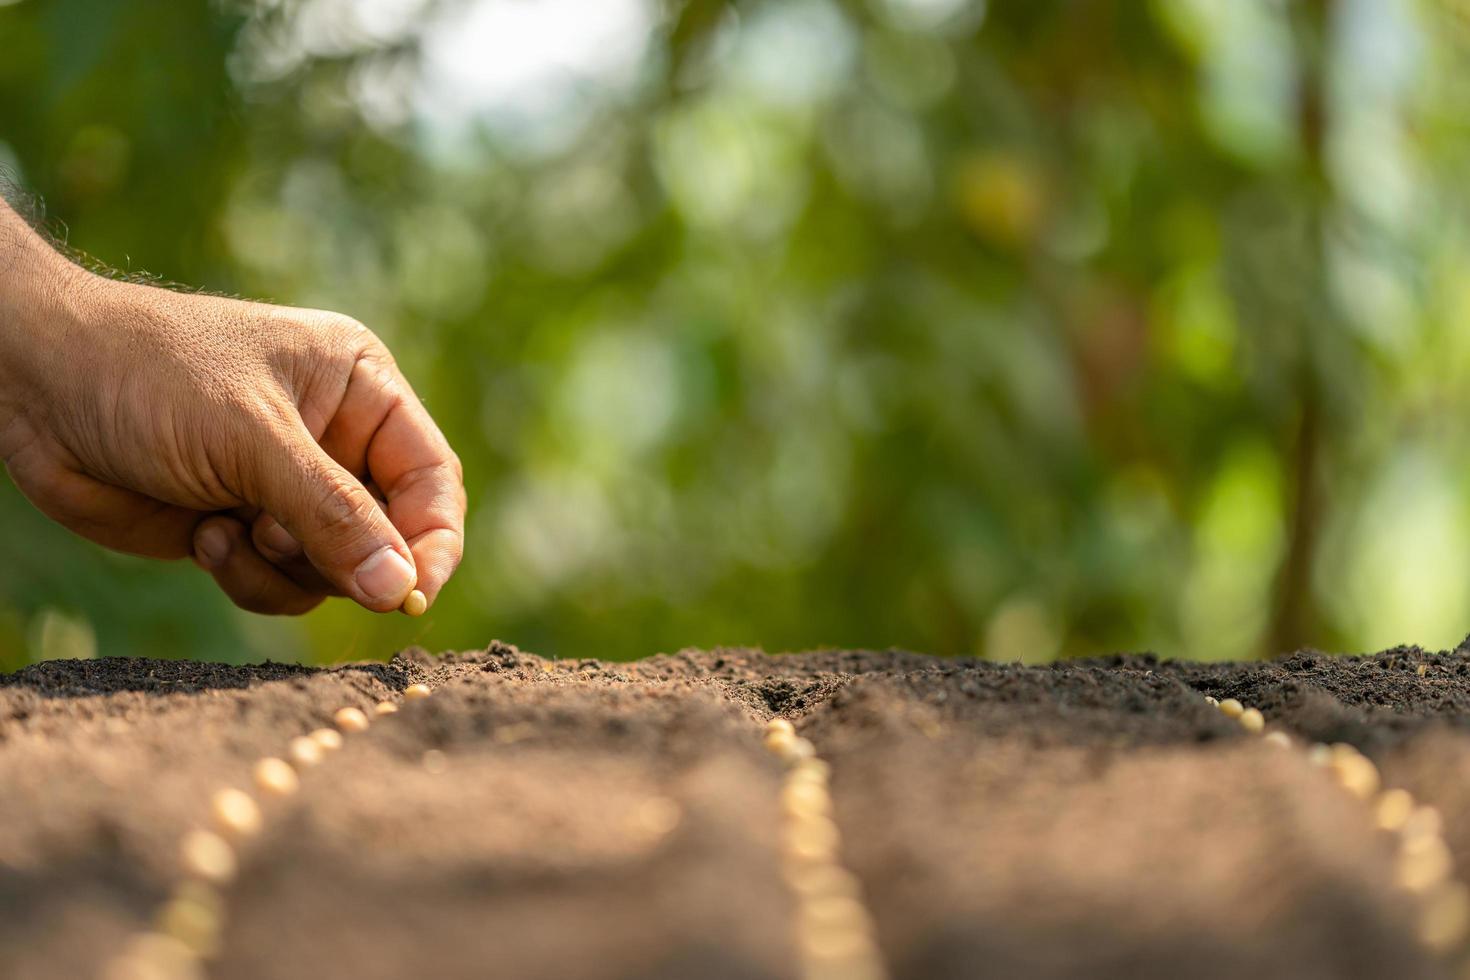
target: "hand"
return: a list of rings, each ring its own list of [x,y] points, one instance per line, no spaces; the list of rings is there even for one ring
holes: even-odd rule
[[[158,558],[194,557],[236,604],[253,612],[298,614],[313,608],[328,594],[344,594],[370,610],[391,611],[416,587],[432,602],[462,558],[465,500],[460,463],[380,341],[362,325],[342,315],[181,293],[97,277],[60,258],[0,203],[0,454],[17,486],[39,509],[68,528],[111,549]]]

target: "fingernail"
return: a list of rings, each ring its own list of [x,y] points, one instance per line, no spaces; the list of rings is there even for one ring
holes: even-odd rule
[[[229,537],[223,529],[217,526],[210,526],[203,529],[196,534],[194,542],[197,560],[208,569],[213,569],[222,565],[228,556],[230,548]]]
[[[280,524],[272,518],[267,517],[261,521],[258,533],[263,546],[279,555],[285,556],[294,555],[300,548],[299,542]]]
[[[355,580],[358,587],[370,600],[401,600],[415,584],[416,576],[412,566],[392,547],[384,547],[365,559],[355,571]]]

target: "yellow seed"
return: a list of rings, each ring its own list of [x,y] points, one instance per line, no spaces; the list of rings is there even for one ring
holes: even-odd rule
[[[345,707],[338,710],[333,716],[334,722],[339,730],[344,732],[353,733],[365,731],[369,725],[369,721],[364,712],[355,707]]]
[[[448,759],[442,751],[435,749],[429,749],[423,754],[422,764],[426,771],[432,774],[440,774],[448,769]]]
[[[809,780],[824,785],[830,777],[830,767],[828,763],[818,758],[813,757],[798,761],[792,768],[788,776],[788,780]]]
[[[1222,713],[1231,718],[1237,718],[1242,714],[1245,709],[1241,702],[1233,697],[1219,701],[1218,710]]]
[[[340,748],[344,742],[341,733],[334,729],[328,728],[319,728],[310,733],[309,737],[324,751],[332,751]]]
[[[1335,753],[1330,765],[1330,769],[1340,786],[1353,795],[1365,801],[1369,799],[1379,790],[1380,778],[1375,765],[1365,757],[1359,754]]]
[[[413,589],[402,603],[402,610],[408,615],[414,617],[421,616],[426,611],[428,604],[425,594],[421,590]]]
[[[1405,839],[1398,855],[1395,871],[1395,883],[1401,888],[1415,892],[1423,892],[1445,881],[1453,871],[1453,859],[1443,840],[1436,836],[1424,836]]]
[[[1419,938],[1424,944],[1437,953],[1446,953],[1463,943],[1470,928],[1470,890],[1463,884],[1451,882],[1440,886],[1426,896],[1418,925]]]
[[[783,733],[789,736],[795,736],[795,728],[789,720],[782,718],[774,718],[767,722],[765,729],[767,733]]]
[[[1261,733],[1264,729],[1265,721],[1261,712],[1254,708],[1243,709],[1237,720],[1250,733]]]
[[[313,766],[321,761],[323,750],[317,740],[307,736],[299,736],[291,740],[288,749],[288,753],[293,762],[302,767]]]
[[[805,780],[789,781],[782,789],[781,798],[783,810],[789,815],[795,816],[816,815],[826,816],[831,812],[831,798],[825,787],[818,783]]]
[[[403,695],[406,700],[414,700],[429,697],[432,692],[429,686],[423,683],[414,683],[405,688]]]
[[[682,807],[674,800],[664,797],[654,797],[640,803],[634,812],[632,822],[634,829],[650,837],[661,837],[673,831],[682,820]]]
[[[814,758],[815,750],[811,742],[804,738],[798,736],[779,739],[776,745],[772,746],[772,751],[780,758],[787,763],[794,766]],[[768,741],[768,747],[772,744]]]
[[[862,905],[853,899],[839,896],[830,896],[801,903],[798,907],[797,924],[799,935],[814,936],[834,933],[859,935],[871,942],[872,924]]]
[[[399,710],[396,704],[389,701],[381,701],[375,705],[374,712],[379,716],[395,713]]]
[[[1401,829],[1401,833],[1405,839],[1409,839],[1424,836],[1438,837],[1442,834],[1443,822],[1439,811],[1431,806],[1421,806],[1414,809],[1405,821]]]
[[[804,929],[799,932],[804,954],[821,960],[832,959],[852,959],[862,956],[874,955],[872,939],[866,930],[845,927]]]
[[[1382,792],[1377,798],[1374,805],[1374,817],[1376,826],[1387,831],[1395,831],[1402,828],[1414,810],[1414,800],[1408,792],[1399,787]]]
[[[181,854],[184,866],[189,873],[212,882],[223,883],[233,880],[237,867],[234,851],[225,839],[210,831],[196,829],[187,833],[181,841]]]
[[[160,910],[157,917],[158,932],[174,937],[199,956],[212,956],[217,949],[220,923],[218,908],[181,896],[176,896],[168,901]]]
[[[794,732],[777,729],[768,729],[764,735],[763,742],[767,749],[774,753],[778,753],[796,738]]]
[[[871,921],[861,902],[852,896],[844,895],[812,896],[800,904],[800,914],[804,928],[845,927],[867,931],[871,929]]]
[[[214,912],[217,918],[222,917],[224,906],[223,900],[215,886],[199,879],[185,878],[176,882],[172,893],[172,897],[201,905]]]
[[[263,791],[275,796],[287,796],[293,794],[299,788],[299,779],[295,770],[284,760],[268,756],[258,761],[254,767],[253,775],[256,785]],[[313,747],[319,750],[310,740],[306,739]]]
[[[1209,706],[1218,708],[1220,703],[1218,699],[1212,696],[1207,695],[1204,700]]]
[[[789,855],[798,859],[829,861],[835,857],[840,838],[835,824],[827,817],[814,816],[801,819],[788,825],[786,835],[786,849]]]
[[[255,800],[245,792],[234,788],[224,788],[216,792],[211,799],[211,809],[217,823],[226,831],[241,836],[252,836],[260,831],[262,824],[261,812]]]
[[[108,963],[103,973],[104,980],[194,980],[204,977],[197,956],[187,945],[175,937],[161,933],[150,932],[137,935],[122,953]]]
[[[801,974],[804,980],[888,980],[888,974],[870,941],[868,946],[849,956],[825,959],[813,955],[808,951],[804,952],[801,964]]]
[[[1292,743],[1290,738],[1285,732],[1277,731],[1273,731],[1265,735],[1263,740],[1267,743],[1279,748],[1290,748]]]
[[[783,868],[784,877],[792,889],[802,898],[813,898],[825,896],[844,896],[856,898],[861,894],[861,886],[855,875],[840,866],[830,863],[817,863],[799,862],[789,864]]]
[[[1425,677],[1427,673],[1427,665],[1421,664],[1417,667],[1416,672],[1417,676],[1421,678]]]

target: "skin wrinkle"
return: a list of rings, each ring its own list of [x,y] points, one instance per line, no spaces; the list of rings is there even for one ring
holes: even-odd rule
[[[175,555],[208,526],[223,528],[231,546],[222,564],[208,568],[222,588],[243,608],[297,613],[339,590],[369,608],[388,612],[402,597],[361,595],[353,575],[358,564],[382,547],[392,547],[419,569],[419,586],[433,601],[462,555],[464,497],[458,462],[398,371],[394,359],[363,324],[343,315],[169,291],[101,278],[63,260],[0,204],[0,232],[19,240],[21,279],[0,273],[0,447],[18,487],[46,513],[101,544],[142,553]],[[251,523],[267,512],[304,545],[304,553],[272,565],[254,546]],[[400,488],[415,488],[434,477],[455,485],[423,487],[386,514],[366,487],[385,474]],[[412,549],[389,516],[415,532]]]

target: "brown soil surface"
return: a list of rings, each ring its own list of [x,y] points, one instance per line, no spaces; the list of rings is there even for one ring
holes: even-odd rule
[[[846,650],[774,657],[743,649],[680,653],[627,664],[547,660],[496,643],[484,651],[432,656],[415,650],[388,662],[322,670],[114,660],[46,663],[0,678],[0,978],[94,977],[135,932],[146,929],[179,873],[176,842],[188,828],[208,825],[208,797],[219,786],[249,787],[250,764],[329,720],[339,706],[402,703],[303,776],[299,794],[265,804],[265,832],[242,845],[240,877],[226,892],[224,941],[206,971],[214,978],[583,977],[797,977],[793,897],[780,871],[780,765],[760,747],[765,720],[787,716],[830,765],[842,861],[860,879],[884,961],[894,977],[1434,977],[1452,974],[1413,940],[1415,905],[1393,887],[1391,839],[1372,827],[1368,809],[1308,762],[1301,741],[1350,741],[1378,762],[1387,780],[1440,807],[1458,868],[1470,871],[1470,653],[1402,649],[1360,659],[1301,654],[1271,663],[1204,666],[1136,657],[1036,668]],[[1295,749],[1273,748],[1205,704],[1203,694],[1241,699],[1299,738]],[[436,689],[431,699],[401,702],[402,689],[421,680]]]

